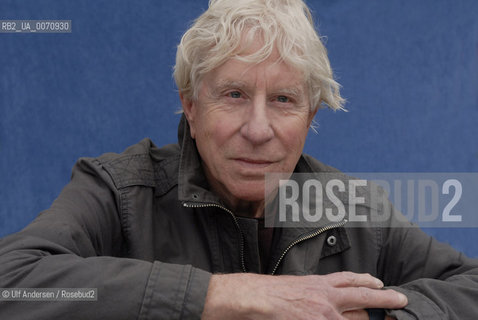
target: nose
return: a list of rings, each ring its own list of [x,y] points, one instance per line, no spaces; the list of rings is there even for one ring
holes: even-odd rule
[[[253,102],[250,107],[245,110],[245,120],[242,126],[240,131],[242,136],[247,140],[254,145],[258,145],[263,144],[269,141],[273,138],[274,134],[270,119],[267,112],[267,108],[266,101],[265,97],[257,97]]]

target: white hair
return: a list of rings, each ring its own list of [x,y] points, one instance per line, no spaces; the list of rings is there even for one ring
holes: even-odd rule
[[[344,100],[340,95],[340,85],[334,80],[326,50],[315,28],[310,10],[302,0],[210,0],[208,10],[198,17],[192,26],[183,36],[177,49],[176,62],[174,69],[174,77],[179,90],[185,98],[190,100],[197,98],[200,83],[205,74],[220,66],[228,60],[234,58],[253,63],[259,63],[267,59],[276,48],[279,53],[281,59],[287,64],[301,72],[308,90],[310,106],[313,111],[324,104],[334,110],[343,109]],[[258,35],[263,39],[263,47],[250,55],[241,55]]]

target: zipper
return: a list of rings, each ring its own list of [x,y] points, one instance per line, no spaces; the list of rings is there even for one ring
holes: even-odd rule
[[[219,208],[225,211],[231,215],[240,235],[241,240],[240,243],[240,254],[241,266],[244,273],[246,273],[247,272],[245,267],[244,254],[244,237],[241,229],[237,219],[233,212],[225,207],[215,203],[199,204],[195,204],[184,202],[183,205],[184,207],[193,208],[197,208],[214,207]]]
[[[281,262],[287,253],[291,248],[299,243],[304,241],[315,237],[329,230],[336,228],[341,227],[347,223],[348,222],[345,218],[343,221],[325,226],[321,228],[310,234],[304,236],[292,242],[283,252],[275,265],[274,269],[271,273],[271,275],[274,275],[278,268]]]

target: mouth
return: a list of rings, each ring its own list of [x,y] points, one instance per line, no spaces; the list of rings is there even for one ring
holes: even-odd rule
[[[254,168],[264,168],[274,163],[273,161],[260,159],[242,158],[237,158],[233,160],[240,165],[244,167],[253,169]]]

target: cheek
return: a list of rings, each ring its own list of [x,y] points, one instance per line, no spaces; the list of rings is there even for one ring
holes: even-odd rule
[[[229,143],[230,143],[235,132],[234,123],[227,121],[227,117],[215,117],[210,120],[206,130],[204,132],[204,137],[209,143],[213,144],[217,147],[225,147]]]
[[[308,127],[307,127],[305,122],[300,121],[300,122],[291,123],[287,125],[282,126],[281,134],[281,140],[284,146],[288,148],[288,150],[292,151],[296,153],[301,153],[303,148],[308,131]]]

